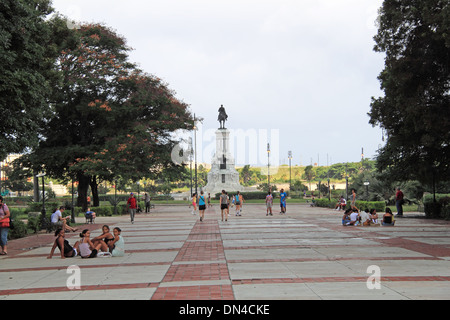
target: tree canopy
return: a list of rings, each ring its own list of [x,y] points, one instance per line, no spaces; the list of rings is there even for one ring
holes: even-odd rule
[[[4,159],[8,153],[19,153],[38,143],[37,130],[44,125],[43,119],[49,114],[48,101],[51,90],[51,82],[53,70],[52,66],[56,52],[53,45],[51,24],[44,20],[52,11],[49,0],[1,0],[0,5],[0,111],[1,116],[0,137],[0,160]]]
[[[86,207],[86,197],[89,185],[93,193],[95,205],[98,180],[112,180],[119,177],[136,181],[142,178],[156,178],[163,168],[177,167],[171,160],[171,151],[176,142],[172,133],[178,129],[188,129],[192,127],[193,120],[186,104],[175,97],[175,93],[158,77],[144,73],[129,61],[128,53],[130,49],[126,44],[126,40],[110,28],[100,24],[86,24],[77,29],[55,28],[56,32],[65,39],[58,44],[59,53],[54,64],[59,77],[51,96],[51,114],[46,117],[46,126],[36,130],[40,138],[39,145],[21,159],[23,166],[35,171],[44,171],[51,177],[66,180],[74,180],[78,182],[78,205]],[[65,19],[54,18],[60,22]]]
[[[383,128],[387,135],[386,145],[380,150],[377,159],[378,170],[389,170],[392,180],[404,181],[410,179],[415,179],[432,186],[439,180],[446,181],[450,180],[449,164],[450,160],[450,32],[450,5],[448,0],[385,0],[380,10],[379,29],[374,39],[376,43],[374,51],[386,53],[385,66],[379,77],[384,96],[372,99],[370,115],[370,124]]]

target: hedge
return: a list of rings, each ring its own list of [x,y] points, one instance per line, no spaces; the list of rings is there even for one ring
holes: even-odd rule
[[[384,212],[386,207],[386,203],[383,201],[356,201],[355,206],[360,210],[358,211],[363,211],[372,209],[376,209],[377,212]],[[315,203],[317,207],[321,207],[330,208],[334,209],[338,200],[332,199],[331,201],[326,198],[321,198],[319,199],[315,199]],[[347,204],[347,208],[350,208],[350,204]]]
[[[428,218],[436,218],[441,219],[450,220],[450,194],[436,194],[436,203],[433,199],[433,195],[426,195],[423,200],[424,206],[425,216]]]
[[[259,200],[265,200],[268,193],[266,192],[261,191],[259,192],[241,192],[239,193],[243,196],[244,200],[256,199]],[[237,194],[237,191],[233,191],[231,192],[227,192],[228,194],[228,196],[233,196]],[[216,193],[214,199],[219,201],[221,193]],[[272,192],[272,194],[275,198],[277,196],[278,192]]]

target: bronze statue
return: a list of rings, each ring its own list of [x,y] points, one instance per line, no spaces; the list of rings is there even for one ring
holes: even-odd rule
[[[222,104],[218,111],[219,113],[218,120],[220,124],[220,128],[218,129],[225,129],[225,120],[226,122],[228,118],[228,114],[227,116],[225,109]]]

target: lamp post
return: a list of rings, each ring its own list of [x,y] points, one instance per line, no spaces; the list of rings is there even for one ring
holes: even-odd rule
[[[45,206],[45,193],[44,178],[46,174],[44,173],[42,173],[35,176],[38,178],[42,177],[42,205],[43,203],[41,214],[42,212],[42,214],[44,218],[46,213]]]
[[[115,186],[114,187],[114,192],[115,190],[114,197],[114,214],[117,215],[117,179],[114,179]]]
[[[75,223],[74,205],[74,178],[72,178],[72,195],[71,212],[71,223]]]
[[[291,178],[291,165],[292,155],[292,151],[288,151],[289,165],[289,171],[290,173],[289,178],[290,184],[289,182],[290,189],[289,187],[290,192],[292,187]]]
[[[198,187],[197,172],[197,141],[196,137],[197,127],[197,120],[195,114],[194,115],[194,128],[193,126],[194,132],[194,146],[195,150],[194,151],[195,171],[195,192],[197,195],[198,191]]]
[[[138,188],[138,192],[137,207],[137,212],[140,213],[141,211],[139,203],[140,197],[140,181],[137,181],[136,183]]]
[[[36,175],[37,180],[39,180],[40,177],[42,177],[42,203],[41,220],[41,226],[44,226],[45,224],[45,218],[46,214],[45,205],[45,191],[44,182],[44,178],[46,174],[45,173],[41,173],[41,174]]]
[[[267,146],[268,162],[268,185],[269,191],[271,190],[270,185],[270,145],[268,142]]]

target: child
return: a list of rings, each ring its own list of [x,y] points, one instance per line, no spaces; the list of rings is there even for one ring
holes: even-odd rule
[[[111,253],[113,257],[119,257],[124,256],[124,240],[122,236],[121,235],[121,229],[117,227],[116,227],[113,229],[114,239],[112,242],[112,248]]]
[[[90,239],[90,232],[87,228],[80,233],[81,240],[75,244],[79,251],[80,256],[83,258],[92,258],[96,257],[99,249],[105,244],[103,240],[100,240],[94,247],[94,245]]]

